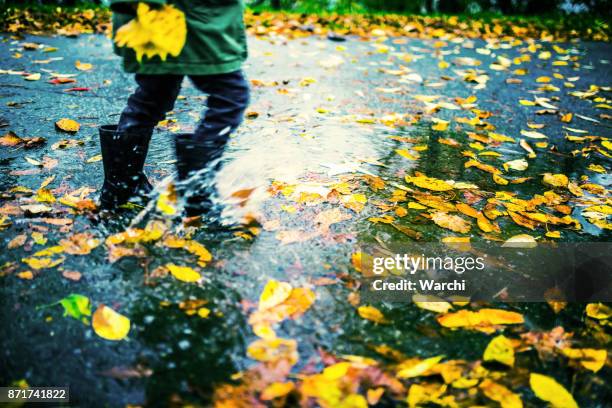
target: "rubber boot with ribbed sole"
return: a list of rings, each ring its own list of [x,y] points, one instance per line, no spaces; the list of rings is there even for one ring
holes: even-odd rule
[[[145,161],[152,132],[149,128],[122,132],[117,131],[117,125],[104,125],[99,128],[101,150],[105,177],[100,196],[100,208],[104,210],[112,210],[130,202],[141,204],[145,202],[147,194],[151,191],[152,187],[143,171]]]

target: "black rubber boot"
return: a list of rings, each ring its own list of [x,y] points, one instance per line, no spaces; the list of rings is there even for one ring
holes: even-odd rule
[[[117,125],[104,125],[99,128],[101,150],[105,177],[100,196],[100,208],[104,210],[111,210],[129,202],[139,203],[151,191],[152,187],[143,171],[145,161],[151,136],[152,130],[143,130],[124,132],[117,132]]]
[[[220,210],[214,206],[212,196],[215,192],[215,187],[213,183],[215,173],[221,168],[220,160],[226,141],[196,141],[193,134],[176,134],[175,146],[179,184],[177,188],[178,193],[185,198],[185,212],[188,217],[200,216],[217,219],[220,215]]]

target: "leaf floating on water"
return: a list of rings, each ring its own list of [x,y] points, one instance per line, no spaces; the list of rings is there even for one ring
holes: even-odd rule
[[[295,384],[291,382],[274,382],[266,387],[262,392],[259,398],[264,401],[269,401],[277,398],[282,397],[288,394],[295,389]]]
[[[91,316],[91,306],[90,299],[84,295],[78,294],[73,293],[60,300],[58,303],[62,305],[64,309],[64,316],[69,316],[77,320],[81,321],[85,324],[88,324],[87,316]]]
[[[265,310],[273,307],[285,301],[290,295],[293,288],[290,284],[286,282],[282,282],[274,280],[269,280],[265,286],[260,296],[258,307],[259,310]]]
[[[489,332],[494,331],[492,326],[510,324],[520,324],[524,322],[523,316],[519,313],[498,309],[485,309],[487,308],[476,311],[462,310],[452,313],[441,315],[437,319],[442,326],[450,328],[457,328],[461,327],[472,328]]]
[[[501,408],[523,408],[523,404],[519,394],[514,393],[506,387],[487,378],[482,381],[479,387],[483,392],[486,397],[494,401],[498,402]]]
[[[107,340],[118,341],[127,337],[130,329],[130,320],[126,317],[101,303],[93,314],[92,325],[95,333],[99,336]]]
[[[388,322],[380,310],[373,306],[360,306],[358,309],[358,313],[362,318],[378,323],[383,324]]]
[[[444,212],[437,212],[432,215],[432,219],[437,225],[455,232],[464,233],[468,233],[471,228],[468,222],[462,218],[458,216],[449,214]]]
[[[175,278],[181,281],[190,283],[199,281],[201,279],[201,275],[191,267],[183,266],[179,266],[171,263],[167,263],[166,267]]]
[[[440,298],[430,295],[417,295],[412,296],[412,300],[416,306],[422,309],[438,313],[446,313],[454,307],[449,303]]]
[[[511,367],[514,366],[515,359],[514,348],[511,341],[507,337],[500,335],[492,339],[485,350],[483,357],[484,361],[496,361]]]
[[[504,169],[507,171],[510,169],[518,171],[523,171],[527,169],[528,167],[528,163],[526,160],[522,159],[518,159],[516,160],[510,161],[503,164]]]
[[[585,310],[587,315],[592,318],[600,320],[608,319],[612,317],[612,308],[609,306],[602,303],[591,303],[587,305]]]
[[[551,377],[536,373],[531,373],[529,381],[533,391],[538,398],[547,402],[554,408],[578,408],[578,406],[572,395],[568,392],[566,388],[564,387]]]
[[[263,362],[277,362],[285,359],[290,365],[294,365],[299,359],[299,355],[297,349],[297,342],[292,339],[272,338],[274,339],[259,339],[250,344],[247,349],[247,353],[251,359]]]
[[[94,66],[90,63],[82,63],[81,61],[77,60],[75,64],[75,68],[78,70],[83,71],[88,71],[92,69],[93,67]]]
[[[438,356],[432,357],[422,360],[411,359],[407,361],[403,362],[398,365],[398,370],[396,376],[401,379],[418,377],[424,374],[429,370],[439,363],[444,357],[442,354]]]
[[[435,191],[445,191],[452,190],[453,186],[442,180],[431,177],[421,176],[416,176],[412,177],[410,176],[406,176],[406,182],[411,183],[418,187]]]
[[[526,234],[520,234],[512,237],[506,240],[502,247],[526,248],[533,248],[537,247],[537,243],[534,237]]]
[[[585,368],[593,372],[597,372],[603,368],[607,360],[607,350],[603,349],[598,349],[584,348],[580,349],[576,348],[563,348],[561,350],[562,354],[571,359],[576,360]]]
[[[555,187],[561,187],[565,188],[568,186],[569,180],[567,176],[563,174],[558,174],[544,173],[543,178],[543,183],[550,186]]]

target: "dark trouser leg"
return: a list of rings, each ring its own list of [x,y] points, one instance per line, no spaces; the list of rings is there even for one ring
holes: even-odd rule
[[[149,129],[151,132],[158,122],[164,119],[167,112],[173,109],[175,101],[179,93],[183,76],[179,75],[153,75],[135,74],[135,80],[138,85],[136,90],[128,99],[127,105],[121,115],[118,126],[118,131],[127,131],[137,129]]]
[[[205,76],[190,76],[191,80],[199,90],[209,95],[207,101],[207,109],[194,134],[190,135],[179,135],[176,140],[177,165],[179,179],[184,180],[198,173],[196,183],[190,182],[185,188],[186,207],[188,215],[198,215],[207,211],[211,207],[210,196],[212,188],[210,181],[214,174],[220,167],[219,160],[230,135],[240,124],[249,101],[249,86],[241,71],[236,71],[231,73]]]
[[[182,76],[162,75],[136,75],[135,78],[138,85],[137,90],[129,97],[127,106],[123,111],[118,125],[105,125],[100,128],[100,141],[104,168],[105,178],[100,197],[100,204],[103,209],[112,209],[125,203],[135,196],[143,196],[152,189],[143,171],[145,161],[151,136],[154,128],[158,121],[164,118],[166,112],[172,109],[182,81]]]

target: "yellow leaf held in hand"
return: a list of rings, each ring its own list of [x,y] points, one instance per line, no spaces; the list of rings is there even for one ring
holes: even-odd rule
[[[196,282],[201,279],[200,273],[189,267],[185,266],[180,266],[170,263],[165,265],[172,275],[177,279],[184,282]]]
[[[55,123],[55,126],[60,130],[70,133],[77,133],[80,128],[80,124],[72,119],[62,118]]]
[[[135,51],[137,60],[141,61],[144,54],[149,58],[159,56],[164,62],[169,54],[175,58],[180,54],[185,44],[187,32],[187,27],[184,13],[180,10],[171,5],[165,5],[158,9],[154,9],[142,2],[138,4],[137,17],[118,29],[114,40],[117,46],[131,48]]]
[[[371,306],[360,306],[358,309],[358,314],[363,318],[372,321],[376,323],[388,323],[381,311],[375,307]]]
[[[103,304],[101,304],[93,314],[92,325],[96,334],[104,339],[116,341],[124,339],[127,335],[130,329],[130,321],[129,319]]]
[[[530,378],[530,385],[533,391],[538,398],[547,402],[554,408],[578,408],[578,406],[572,395],[560,384],[554,379],[548,376],[536,373],[531,373]]]
[[[484,361],[496,361],[511,367],[514,366],[515,358],[514,349],[511,341],[503,335],[499,335],[491,340],[486,349],[483,356]]]
[[[286,282],[282,282],[274,280],[270,280],[266,285],[263,290],[260,296],[258,308],[260,311],[263,310],[269,309],[287,300],[290,295],[292,291],[292,286]]]

